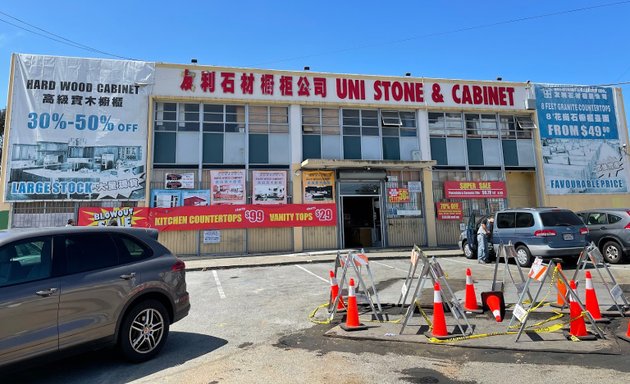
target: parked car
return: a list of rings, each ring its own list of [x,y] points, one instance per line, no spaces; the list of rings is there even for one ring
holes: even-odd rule
[[[112,227],[61,227],[0,231],[0,366],[6,365],[46,354],[55,354],[79,346],[93,348],[115,343],[124,357],[133,362],[145,361],[155,356],[165,344],[170,325],[188,315],[190,306],[185,277],[185,264],[157,241],[158,231],[151,229]]]
[[[591,209],[578,212],[578,214],[586,225],[589,231],[588,240],[594,242],[601,251],[605,259],[608,263],[615,264],[619,263],[630,255],[630,208],[617,208],[615,209]]]
[[[521,266],[530,267],[535,257],[549,258],[559,257],[575,261],[587,243],[588,230],[582,221],[573,211],[566,209],[544,207],[546,208],[519,208],[502,210],[495,214],[495,224],[493,230],[493,244],[496,253],[501,243],[514,245],[516,252],[516,262]]]
[[[458,242],[459,247],[463,252],[467,259],[477,259],[477,232],[483,220],[487,219],[491,215],[484,215],[476,219],[476,217],[473,213],[469,218],[466,229],[461,232]],[[494,256],[494,251],[492,245],[492,237],[489,240],[489,254],[491,258]]]

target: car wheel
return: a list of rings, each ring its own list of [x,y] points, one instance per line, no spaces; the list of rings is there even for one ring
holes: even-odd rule
[[[470,246],[470,244],[466,241],[464,241],[463,244],[463,250],[464,254],[467,259],[471,259],[475,258],[475,255],[473,251]]]
[[[120,349],[127,360],[137,363],[152,359],[160,350],[166,341],[168,335],[170,322],[166,308],[158,300],[146,300],[133,307],[126,315],[123,321],[119,341]]]
[[[609,241],[604,244],[602,252],[603,256],[607,262],[613,264],[617,264],[621,262],[622,258],[622,250],[620,246],[617,242],[613,241]]]
[[[516,249],[516,262],[522,267],[530,267],[533,261],[533,259],[529,250],[526,246],[523,245],[519,245]]]

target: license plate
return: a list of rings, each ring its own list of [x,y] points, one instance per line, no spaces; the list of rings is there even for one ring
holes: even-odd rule
[[[569,234],[563,234],[563,239],[568,241],[569,240],[574,240],[574,238],[573,234],[567,233]]]

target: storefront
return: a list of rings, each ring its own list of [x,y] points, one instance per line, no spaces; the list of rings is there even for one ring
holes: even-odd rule
[[[542,101],[550,92],[528,83],[346,75],[300,71],[282,71],[23,55],[13,55],[9,101],[9,136],[4,148],[2,193],[13,227],[60,225],[69,217],[78,217],[86,225],[103,225],[105,217],[116,216],[122,225],[139,225],[160,228],[160,240],[178,254],[232,254],[313,250],[346,247],[365,248],[454,245],[469,214],[485,214],[510,206],[559,205],[571,207],[583,203],[583,192],[620,202],[627,197],[627,153],[613,151],[628,139],[620,91],[602,87],[583,94],[601,97],[595,114],[549,110],[568,103],[569,91],[559,92],[551,102]],[[598,120],[600,129],[575,137],[570,120]],[[597,182],[597,189],[587,189],[598,178],[586,173],[593,168],[609,179],[609,184]],[[575,195],[574,202],[557,200],[551,189]],[[598,143],[598,152],[584,152],[590,146],[576,139]],[[538,128],[541,110],[545,113],[542,137]],[[597,154],[604,154],[608,161],[601,165],[594,159]],[[129,217],[113,213],[127,207]],[[561,176],[545,179],[542,171]],[[109,77],[123,71],[127,77]],[[81,68],[79,74],[66,68]]]

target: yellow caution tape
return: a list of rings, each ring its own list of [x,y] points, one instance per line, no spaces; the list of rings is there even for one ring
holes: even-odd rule
[[[318,320],[314,318],[318,311],[322,308],[328,307],[330,303],[325,303],[318,306],[310,313],[308,317],[310,321],[316,324],[322,324],[324,325],[332,323],[330,318],[325,320]]]

